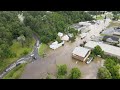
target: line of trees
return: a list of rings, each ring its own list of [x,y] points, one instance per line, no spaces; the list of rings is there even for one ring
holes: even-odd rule
[[[81,76],[81,71],[77,68],[73,68],[70,70],[70,74],[68,76],[67,73],[68,73],[67,70],[67,65],[66,64],[58,66],[57,77],[59,79],[79,79]]]

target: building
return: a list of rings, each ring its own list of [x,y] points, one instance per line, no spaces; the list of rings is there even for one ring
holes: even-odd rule
[[[120,32],[116,32],[116,30],[113,34],[113,35],[120,36]]]
[[[103,37],[103,41],[108,42],[114,44],[116,43],[117,45],[119,42],[119,38],[114,36],[107,36],[107,35]]]
[[[73,50],[72,55],[73,58],[80,60],[84,62],[88,57],[90,54],[91,50],[83,47],[78,46],[80,47],[77,47]]]
[[[87,48],[92,49],[96,46],[99,45],[105,53],[106,54],[113,56],[114,56],[120,59],[120,48],[115,46],[110,45],[99,42],[90,41],[86,43],[85,46]]]
[[[59,41],[56,41],[52,43],[49,47],[54,50],[62,46],[63,44],[64,46],[64,41],[60,43],[57,42]]]
[[[69,36],[68,35],[65,35],[60,39],[64,41],[69,41]]]

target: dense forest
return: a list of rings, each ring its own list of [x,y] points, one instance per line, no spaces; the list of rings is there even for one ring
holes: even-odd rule
[[[0,14],[0,59],[3,60],[3,59],[12,57],[16,56],[16,53],[11,51],[10,48],[10,47],[13,43],[13,41],[18,39],[19,36],[19,41],[23,43],[23,45],[25,44],[29,45],[30,39],[32,36],[32,34],[30,32],[30,28],[25,26],[23,23],[21,23],[17,16],[19,12],[15,11],[1,11]],[[25,40],[25,43],[22,42],[23,37],[22,39],[23,36]]]
[[[21,12],[15,11],[1,11],[0,14],[0,59],[3,59],[8,58],[16,56],[16,52],[12,52],[10,49],[10,47],[13,43],[14,39],[15,40],[19,41],[22,45],[22,47],[27,46],[29,46],[30,41],[32,37],[32,31],[37,33],[41,41],[41,42],[46,44],[57,39],[57,34],[58,32],[67,33],[73,33],[74,35],[74,37],[77,33],[77,31],[71,28],[67,28],[74,23],[79,23],[77,22],[84,21],[93,20],[93,19],[90,14],[87,13],[82,11],[56,11],[52,12],[42,11],[27,11]],[[22,12],[24,16],[25,16],[24,22],[22,24],[18,18],[18,14],[21,14]]]
[[[57,33],[59,32],[66,33],[73,33],[75,37],[75,34],[78,32],[76,31],[72,28],[67,28],[74,23],[79,23],[77,22],[84,21],[93,20],[93,19],[90,14],[87,13],[82,11],[56,11],[52,12],[38,11],[37,12],[33,11],[28,11],[30,12],[24,12],[24,16],[26,17],[25,20],[25,25],[28,26],[39,35],[41,42],[46,43],[44,44],[48,44],[50,41],[54,41],[57,37]]]

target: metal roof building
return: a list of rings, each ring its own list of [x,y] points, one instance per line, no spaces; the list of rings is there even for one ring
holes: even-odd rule
[[[76,47],[73,51],[72,53],[74,58],[78,59],[82,61],[85,61],[90,54],[90,52],[91,50],[87,48],[82,47],[78,46],[80,47]]]
[[[92,49],[96,46],[99,45],[102,49],[103,51],[104,49],[105,54],[106,54],[118,57],[120,60],[120,48],[115,46],[110,45],[98,42],[90,41],[86,43],[85,46],[86,47]]]

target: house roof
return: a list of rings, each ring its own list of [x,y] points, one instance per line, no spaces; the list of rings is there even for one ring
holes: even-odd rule
[[[109,54],[111,54],[115,56],[120,56],[120,48],[115,46],[110,45],[103,43],[91,41],[90,41],[86,43],[85,46],[85,47],[93,49],[93,48],[98,45],[103,49],[101,50],[105,50],[103,51]]]
[[[61,39],[61,40],[68,41],[69,39],[68,35],[64,35]]]
[[[119,41],[119,38],[114,36],[104,36],[103,39],[106,40],[108,39],[114,41]]]
[[[85,57],[88,52],[89,51],[91,50],[86,48],[80,47],[76,47],[73,51],[72,53],[82,57]]]

